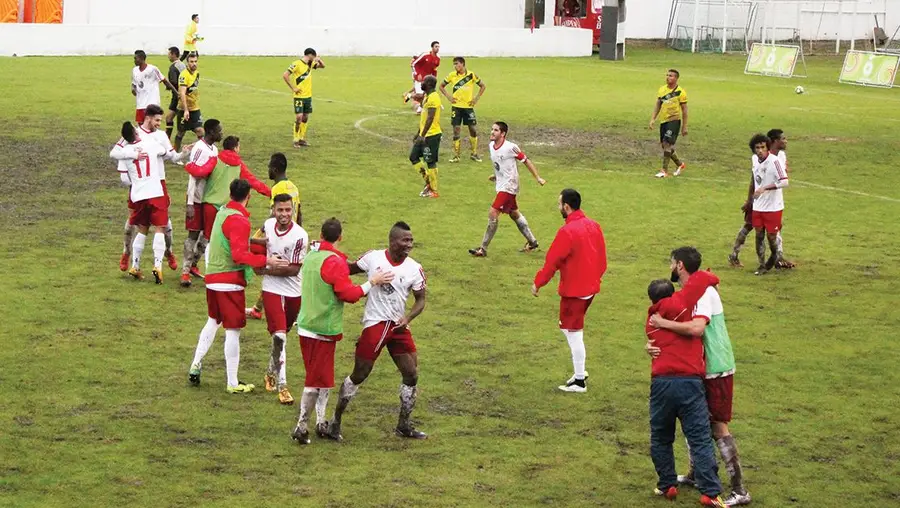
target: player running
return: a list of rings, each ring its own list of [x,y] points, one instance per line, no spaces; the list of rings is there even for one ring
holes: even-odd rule
[[[539,245],[532,232],[524,215],[519,212],[516,200],[519,188],[518,162],[523,162],[542,187],[547,182],[540,177],[534,165],[519,148],[516,144],[507,140],[508,126],[505,122],[499,121],[492,125],[489,148],[494,170],[490,180],[496,182],[496,197],[489,210],[488,225],[481,246],[474,249],[469,249],[469,253],[476,257],[486,257],[488,248],[497,230],[499,223],[498,218],[501,213],[507,213],[516,224],[520,232],[527,240],[522,252],[529,252],[537,249]]]
[[[326,66],[313,48],[306,48],[303,57],[293,62],[283,74],[283,78],[293,93],[293,103],[295,115],[295,122],[293,128],[293,144],[294,148],[309,146],[306,138],[309,116],[313,112],[312,95],[312,70],[321,69]]]
[[[389,232],[389,248],[385,250],[369,251],[350,266],[350,274],[366,273],[370,279],[380,273],[394,273],[394,278],[392,282],[376,286],[369,292],[363,318],[363,330],[356,347],[354,371],[344,380],[340,390],[340,396],[333,419],[328,429],[328,434],[332,439],[341,440],[341,418],[350,401],[358,391],[359,385],[366,380],[383,348],[387,347],[390,355],[401,374],[399,420],[394,432],[401,437],[420,439],[428,438],[426,434],[414,428],[410,421],[410,416],[415,406],[417,395],[418,365],[416,347],[408,325],[424,310],[426,302],[426,278],[421,265],[408,256],[413,247],[413,237],[409,225],[404,222],[396,222]],[[406,304],[411,291],[415,300],[411,309],[406,314]]]
[[[599,224],[586,216],[580,209],[582,196],[574,189],[564,189],[559,196],[558,208],[566,224],[559,229],[546,255],[544,266],[536,273],[531,291],[536,298],[540,289],[551,281],[557,269],[560,273],[558,292],[560,296],[559,327],[566,338],[571,350],[574,374],[565,384],[558,387],[561,391],[581,393],[586,392],[586,381],[588,374],[585,369],[586,354],[583,337],[584,319],[595,295],[599,292],[603,276],[607,268],[606,246],[602,230]]]
[[[244,312],[245,288],[254,268],[286,269],[290,262],[278,257],[252,253],[249,245],[250,229],[249,213],[246,208],[250,198],[251,185],[244,179],[234,179],[229,186],[230,200],[218,213],[212,228],[212,236],[208,248],[205,280],[208,311],[208,320],[200,333],[197,347],[189,371],[189,382],[194,385],[199,385],[202,371],[202,361],[211,346],[220,325],[225,327],[225,351],[227,386],[227,393],[250,393],[255,385],[238,381],[238,374],[240,355],[240,335],[247,322]]]
[[[157,284],[162,284],[162,263],[165,253],[165,242],[164,231],[168,222],[168,201],[163,190],[160,175],[162,164],[160,156],[164,153],[164,148],[150,138],[139,138],[130,122],[126,122],[122,125],[121,134],[126,143],[115,145],[110,154],[112,158],[125,161],[128,168],[128,176],[131,183],[130,192],[130,199],[133,204],[129,222],[138,229],[132,245],[132,263],[128,273],[137,280],[144,279],[140,266],[141,257],[146,244],[146,237],[151,226],[155,229],[152,245],[154,257],[153,272]]]
[[[206,186],[206,178],[198,178],[193,174],[209,174],[214,170],[218,162],[218,148],[215,144],[222,139],[222,128],[216,119],[209,119],[204,126],[204,136],[201,140],[194,144],[190,154],[190,162],[184,167],[189,175],[187,189],[185,215],[185,229],[187,233],[184,246],[181,281],[181,287],[190,287],[192,283],[192,277],[202,279],[202,275],[197,267],[200,258],[202,258],[208,244],[207,236],[201,234],[206,230],[205,220],[214,220],[214,211],[210,210],[207,218],[202,204]]]
[[[440,92],[452,102],[451,124],[453,128],[453,156],[448,162],[455,163],[460,161],[461,139],[460,141],[461,125],[465,124],[468,128],[471,151],[470,157],[473,161],[482,162],[477,150],[478,144],[476,126],[477,122],[474,108],[486,89],[485,84],[474,72],[467,70],[464,57],[455,57],[453,61],[454,69],[443,81],[440,86]],[[446,89],[447,84],[452,85],[452,96]],[[476,84],[479,88],[478,95],[473,97]]]
[[[778,257],[777,234],[781,229],[784,205],[783,188],[789,185],[788,176],[779,157],[768,150],[772,143],[769,138],[761,134],[757,134],[750,141],[750,146],[754,151],[759,162],[753,167],[753,179],[748,191],[748,199],[752,200],[752,224],[756,232],[756,248],[759,264],[755,274],[760,275],[765,273],[774,267]],[[764,258],[766,250],[765,243],[767,238],[770,249],[770,255],[768,259]]]
[[[271,155],[268,167],[269,178],[274,182],[271,191],[273,196],[270,205],[273,211],[273,217],[275,202],[274,197],[280,194],[287,194],[291,196],[293,205],[296,212],[295,221],[298,225],[302,225],[302,215],[299,190],[295,184],[288,179],[286,174],[287,166],[287,161],[286,156],[279,152]],[[263,296],[261,292],[257,301],[253,307],[246,309],[247,317],[254,319],[262,319],[262,315],[264,308]],[[263,239],[266,237],[264,229],[261,228],[254,233],[253,239]]]
[[[436,41],[431,42],[431,51],[412,58],[410,65],[412,73],[413,86],[409,91],[404,94],[404,102],[413,101],[413,109],[417,115],[422,113],[423,107],[419,96],[424,93],[422,86],[425,78],[430,75],[431,76],[437,77],[437,70],[440,64],[440,58],[438,55],[440,48],[440,43]]]
[[[420,116],[419,129],[414,139],[414,143],[409,156],[410,161],[425,181],[425,185],[419,196],[429,198],[438,198],[438,169],[439,151],[442,134],[440,123],[440,114],[441,106],[440,95],[436,92],[437,81],[435,77],[430,75],[425,77],[422,86],[425,96],[423,104],[426,113]]]
[[[685,168],[685,164],[678,158],[675,152],[675,146],[679,133],[683,136],[687,136],[688,111],[686,91],[678,83],[680,75],[676,69],[668,69],[666,77],[666,84],[659,88],[653,113],[649,125],[651,131],[658,117],[661,122],[659,126],[661,147],[663,152],[662,168],[655,176],[660,179],[668,176],[669,159],[677,166],[674,175],[678,177]]]
[[[177,122],[177,132],[175,140],[175,150],[180,150],[185,131],[189,129],[195,133],[198,139],[202,138],[204,134],[203,123],[199,102],[200,73],[198,69],[198,57],[196,53],[191,53],[187,59],[187,66],[179,76],[179,82],[180,109],[176,112]]]
[[[732,346],[725,321],[724,310],[720,295],[715,287],[710,286],[696,303],[691,320],[667,320],[657,313],[651,316],[649,322],[650,326],[672,331],[685,338],[702,335],[703,353],[705,360],[705,378],[703,383],[710,417],[711,431],[731,480],[732,492],[725,500],[727,507],[751,503],[751,496],[742,483],[742,469],[735,439],[730,433],[728,425],[732,418],[733,386],[736,367]],[[701,266],[701,254],[693,247],[683,247],[671,252],[672,281],[681,283],[684,288]],[[678,475],[678,483],[695,485],[693,461],[691,467],[687,475]],[[648,343],[647,352],[654,358],[659,356],[660,348]]]
[[[315,405],[317,419],[316,430],[319,437],[327,437],[328,424],[325,415],[329,393],[334,384],[334,356],[336,343],[343,338],[343,313],[344,303],[354,303],[370,292],[373,286],[389,283],[395,278],[391,272],[379,272],[364,284],[356,287],[350,279],[346,256],[336,248],[335,244],[341,240],[342,225],[335,217],[324,221],[321,230],[321,240],[311,245],[301,268],[303,302],[297,321],[298,333],[306,374],[297,425],[290,436],[301,445],[310,444],[308,428],[309,410]]]
[[[178,83],[182,71],[186,69],[186,65],[179,60],[179,47],[172,46],[168,50],[168,58],[170,62],[170,66],[167,75],[169,83]],[[165,130],[167,137],[171,138],[175,123],[175,119],[179,106],[180,97],[178,87],[173,88],[171,98],[165,118],[166,128]]]
[[[294,209],[292,198],[289,194],[282,193],[274,196],[273,216],[264,222],[264,227],[268,257],[281,257],[289,262],[289,267],[277,269],[258,269],[255,273],[263,275],[262,292],[268,329],[272,337],[272,350],[268,368],[264,377],[265,387],[268,392],[278,391],[278,399],[281,404],[292,404],[294,400],[287,386],[285,360],[286,333],[296,321],[301,305],[302,277],[299,272],[309,246],[308,234],[303,228],[293,221]]]
[[[168,88],[177,93],[177,89],[170,80],[164,77],[156,66],[146,63],[146,53],[142,50],[138,50],[134,52],[134,67],[132,71],[132,77],[131,92],[136,98],[136,106],[135,121],[139,124],[143,122],[146,108],[151,104],[160,105],[160,95],[159,84],[162,83]]]

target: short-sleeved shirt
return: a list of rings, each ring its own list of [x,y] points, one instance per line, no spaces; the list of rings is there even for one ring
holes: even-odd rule
[[[429,109],[434,109],[435,111],[433,122],[429,128],[428,132],[423,135],[427,137],[443,133],[440,126],[441,105],[440,94],[435,91],[426,96],[425,100],[422,106],[423,111],[420,115],[419,133],[421,134],[427,120],[427,113]]]
[[[753,169],[754,187],[755,190],[770,184],[776,184],[783,180],[787,180],[788,176],[778,156],[770,153],[766,159],[755,164]],[[783,210],[785,208],[782,189],[777,188],[761,193],[753,202],[753,211],[762,212],[774,212]]]
[[[409,256],[399,264],[394,264],[390,259],[388,251],[384,250],[366,252],[355,264],[368,274],[370,278],[379,272],[391,272],[395,275],[392,282],[372,287],[368,295],[362,321],[365,328],[380,322],[389,321],[398,322],[405,314],[406,304],[410,291],[419,291],[426,288],[426,279],[422,266]]]
[[[528,159],[515,143],[505,140],[501,146],[496,148],[493,142],[489,143],[490,156],[495,174],[496,192],[505,192],[513,195],[517,195],[519,188],[519,176],[517,163],[526,161]]]
[[[287,70],[290,74],[290,79],[294,84],[298,91],[293,96],[297,98],[312,98],[312,71],[317,67],[313,64],[307,64],[303,59],[298,59],[291,64]]]
[[[129,177],[131,181],[130,196],[131,200],[136,203],[141,201],[163,196],[164,192],[161,181],[160,169],[163,165],[161,157],[165,150],[153,139],[143,139],[139,142],[131,146],[135,151],[135,157],[127,163]],[[136,153],[139,148],[140,153]]]
[[[472,102],[475,95],[474,93],[476,85],[480,86],[483,82],[474,72],[468,71],[463,74],[459,74],[454,70],[443,81],[444,85],[451,85],[452,89],[452,97],[458,101],[453,106],[457,108],[469,109],[473,107]]]
[[[160,94],[159,85],[163,80],[163,76],[157,67],[148,63],[142,71],[139,66],[134,67],[132,73],[132,84],[135,88],[136,92],[136,109],[144,109],[149,105],[153,104],[160,105]]]
[[[724,311],[720,295],[714,287],[708,287],[694,309],[693,317],[701,317],[707,320],[707,325],[702,336],[706,366],[706,378],[712,378],[726,376],[734,373],[736,368],[732,346],[725,322]]]
[[[292,221],[287,231],[282,232],[277,229],[277,220],[273,217],[266,220],[263,227],[267,241],[267,253],[271,256],[277,255],[293,265],[301,265],[310,246],[307,232],[300,226]],[[268,275],[263,276],[262,290],[267,292],[289,297],[301,297],[302,276],[299,272],[297,275],[288,277]]]
[[[670,89],[667,85],[663,85],[658,89],[657,98],[661,105],[659,115],[659,122],[665,122],[682,120],[681,104],[686,104],[688,99],[686,92],[680,85],[674,89]]]
[[[185,68],[181,73],[178,80],[179,88],[184,85],[186,88],[186,99],[188,111],[196,111],[200,110],[199,101],[199,93],[200,75],[199,68],[195,73],[191,73],[189,69]]]
[[[169,67],[167,76],[170,83],[177,85],[181,72],[186,69],[186,65],[179,60],[175,60]],[[174,96],[177,93],[172,92]]]

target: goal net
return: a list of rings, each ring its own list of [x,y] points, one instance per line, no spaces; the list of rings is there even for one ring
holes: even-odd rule
[[[757,2],[745,0],[673,0],[670,14],[667,38],[669,46],[677,50],[696,52],[747,52],[749,37],[757,7]]]

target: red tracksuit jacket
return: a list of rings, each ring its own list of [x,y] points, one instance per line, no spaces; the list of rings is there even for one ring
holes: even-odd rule
[[[560,280],[558,290],[559,295],[563,297],[585,297],[599,293],[602,278],[607,268],[606,248],[603,233],[599,224],[585,215],[582,211],[578,210],[567,216],[565,225],[560,228],[547,253],[544,265],[534,278],[535,287],[541,288],[550,282],[556,271],[560,270]]]

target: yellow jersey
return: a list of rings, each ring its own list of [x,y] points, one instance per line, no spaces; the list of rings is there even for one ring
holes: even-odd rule
[[[473,108],[472,102],[474,98],[475,87],[482,84],[482,80],[472,71],[468,71],[463,74],[459,74],[454,70],[444,79],[443,84],[452,86],[451,96],[458,101],[452,107],[468,109]]]
[[[663,85],[658,89],[657,98],[660,104],[660,111],[658,116],[659,122],[668,122],[682,119],[681,104],[686,104],[688,100],[686,92],[682,87],[678,86],[671,90],[667,85]]]
[[[186,28],[184,35],[184,50],[189,52],[196,51],[195,41],[195,37],[197,32],[197,23],[192,20],[190,24]]]
[[[299,217],[300,209],[300,195],[298,187],[294,183],[289,180],[285,179],[274,184],[271,190],[271,194],[270,207],[274,207],[274,197],[280,194],[287,194],[292,197],[292,201],[295,211],[295,217]]]
[[[427,120],[427,114],[429,109],[434,109],[435,111],[433,122],[427,132],[423,136],[428,137],[442,133],[440,125],[441,104],[440,95],[436,90],[426,96],[425,100],[422,106],[423,110],[420,116],[419,134],[422,135],[422,130],[424,127]]]
[[[193,74],[186,68],[179,74],[178,84],[179,88],[184,85],[187,88],[186,93],[186,100],[188,111],[195,111],[200,110],[199,103],[199,90],[200,76],[199,69]]]
[[[297,98],[312,98],[312,71],[316,68],[315,64],[308,64],[301,59],[293,62],[288,69],[291,79],[298,91],[293,96]]]

